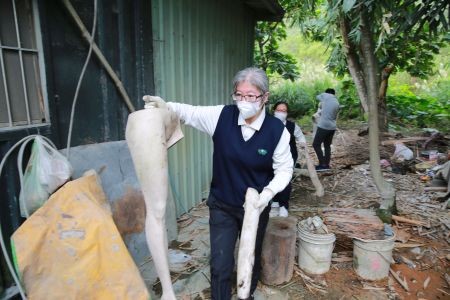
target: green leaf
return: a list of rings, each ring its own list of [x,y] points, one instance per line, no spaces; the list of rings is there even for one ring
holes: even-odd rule
[[[344,0],[343,3],[343,9],[344,13],[346,13],[350,11],[353,7],[356,1],[357,0]]]

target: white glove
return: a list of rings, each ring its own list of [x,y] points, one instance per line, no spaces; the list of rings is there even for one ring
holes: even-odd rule
[[[257,207],[260,211],[260,213],[265,209],[274,196],[274,194],[270,189],[266,188],[264,188],[262,192],[259,195],[259,200],[256,205]]]
[[[166,103],[163,99],[158,96],[145,95],[144,97],[143,95],[143,100],[145,103],[144,108],[159,108],[166,109],[168,108]]]

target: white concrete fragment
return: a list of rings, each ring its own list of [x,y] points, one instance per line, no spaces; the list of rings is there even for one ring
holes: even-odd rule
[[[126,131],[126,138],[136,172],[144,197],[146,208],[146,214],[145,229],[147,242],[155,264],[156,269],[162,285],[162,300],[176,300],[170,276],[168,257],[168,246],[165,219],[166,204],[168,195],[168,172],[167,149],[183,137],[179,125],[179,121],[175,114],[170,110],[166,108],[149,108],[129,114]]]
[[[248,188],[246,193],[244,207],[245,211],[242,229],[241,232],[239,246],[237,272],[237,294],[239,299],[245,299],[249,297],[251,283],[252,273],[254,262],[255,245],[258,226],[260,213],[260,209],[258,208],[259,194],[254,188]]]

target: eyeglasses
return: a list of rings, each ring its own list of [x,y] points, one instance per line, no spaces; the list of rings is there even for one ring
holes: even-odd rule
[[[260,100],[258,99],[264,96],[264,94],[258,95],[260,96],[252,95],[243,95],[239,93],[233,93],[231,96],[234,101],[241,101],[252,102],[256,102]]]

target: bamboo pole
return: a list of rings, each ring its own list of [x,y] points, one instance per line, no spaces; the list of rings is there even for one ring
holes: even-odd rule
[[[305,155],[307,167],[309,174],[309,176],[316,190],[316,196],[321,197],[325,196],[324,195],[324,189],[317,175],[317,173],[313,162],[310,157],[306,147],[302,147],[301,149],[303,150]]]
[[[92,49],[99,60],[101,64],[105,69],[113,81],[128,108],[130,112],[134,112],[135,108],[130,99],[121,81],[108,62],[94,41],[92,41],[93,45],[92,44]],[[87,30],[74,8],[71,4],[69,0],[62,0],[62,2],[72,18],[81,32],[84,39],[90,44],[92,38],[90,34]]]

